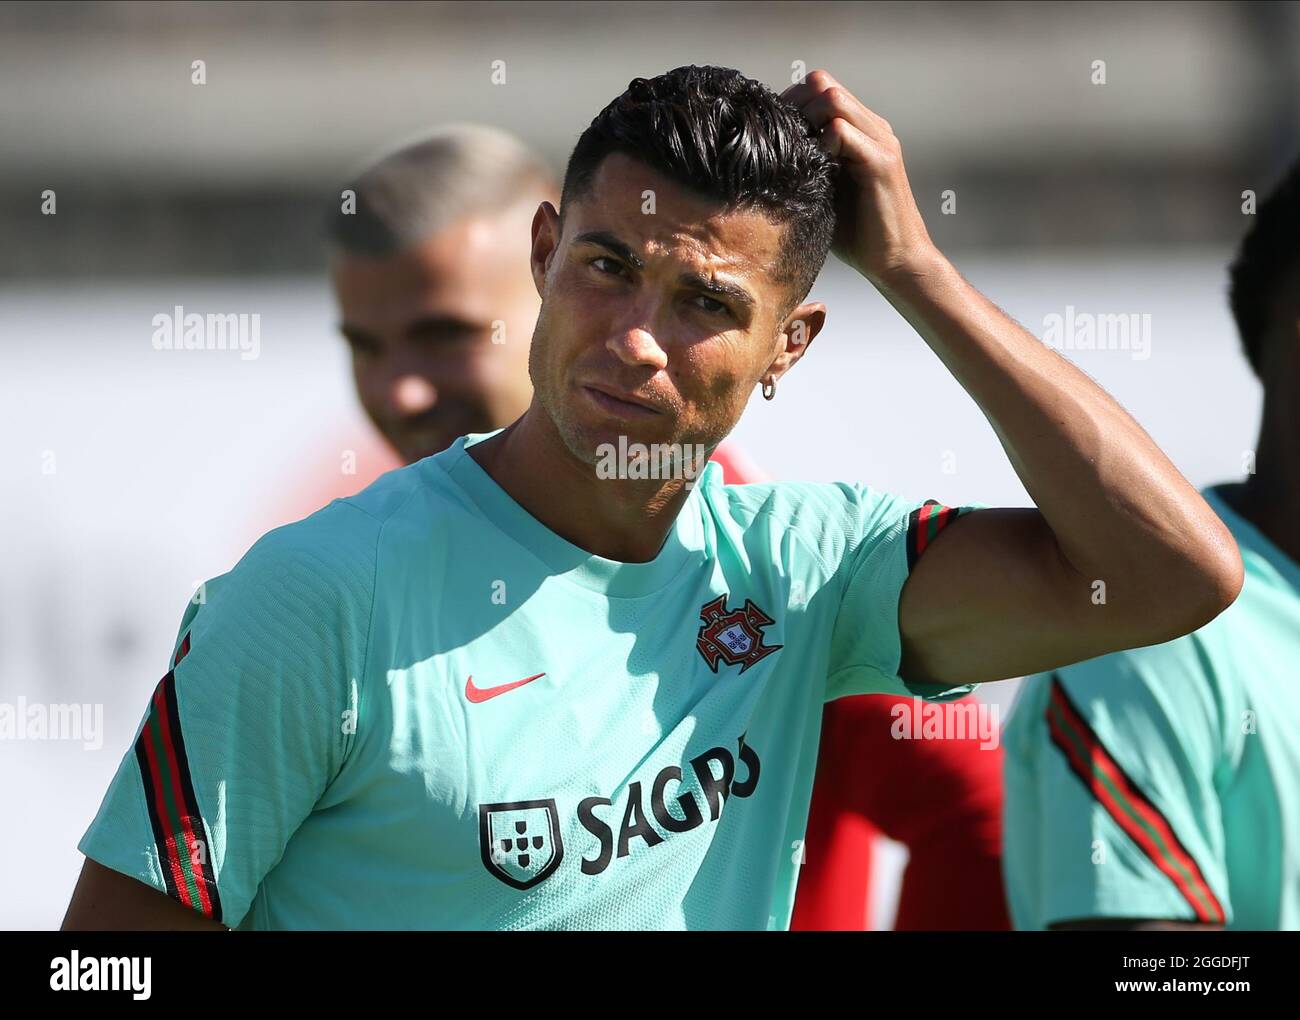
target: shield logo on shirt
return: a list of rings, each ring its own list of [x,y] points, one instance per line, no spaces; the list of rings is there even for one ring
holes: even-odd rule
[[[764,646],[761,629],[776,622],[747,598],[743,608],[726,611],[726,593],[701,607],[700,616],[702,623],[697,636],[697,648],[712,671],[717,673],[719,660],[730,665],[740,665],[742,674],[751,666],[784,646]]]
[[[526,890],[546,879],[556,870],[563,857],[563,848],[555,799],[545,799],[479,805],[479,820],[481,857],[489,872],[513,888]]]

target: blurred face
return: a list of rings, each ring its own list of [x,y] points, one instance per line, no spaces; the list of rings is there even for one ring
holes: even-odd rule
[[[729,210],[689,193],[653,169],[618,153],[601,162],[587,196],[566,209],[562,237],[553,207],[544,204],[534,219],[533,272],[544,298],[528,361],[537,399],[574,457],[594,464],[600,444],[619,442],[702,444],[710,450],[730,432],[760,379],[782,374],[800,355],[825,318],[822,305],[803,305],[783,317],[790,287],[774,277],[783,231],[758,212]],[[788,325],[800,318],[806,327],[802,345],[789,343]],[[655,212],[642,212],[647,190],[654,193]]]
[[[341,314],[341,330],[351,349],[354,379],[361,403],[373,423],[408,464],[442,450],[462,434],[492,430],[509,424],[527,408],[531,394],[527,373],[527,349],[540,304],[529,271],[529,219],[535,206],[527,202],[498,217],[467,219],[405,251],[389,256],[336,255],[330,269]]]

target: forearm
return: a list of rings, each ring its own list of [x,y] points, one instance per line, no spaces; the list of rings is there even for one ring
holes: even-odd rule
[[[1094,580],[1106,582],[1108,605],[1144,610],[1168,604],[1180,612],[1194,612],[1191,602],[1213,617],[1240,588],[1240,558],[1225,526],[1132,417],[1082,372],[1019,326],[964,280],[937,251],[918,266],[875,284],[932,348],[989,419],[1017,473],[1050,528],[1063,561],[1078,574],[1087,598]]]

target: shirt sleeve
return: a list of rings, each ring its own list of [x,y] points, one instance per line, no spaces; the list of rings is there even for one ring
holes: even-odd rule
[[[1191,921],[1222,925],[1232,919],[1226,880],[1224,837],[1215,777],[1223,760],[1223,728],[1216,698],[1190,636],[1163,645],[1105,656],[1025,681],[1038,686],[1023,715],[1018,706],[1008,728],[1005,874],[1017,926],[1043,928],[1062,921],[1105,918]]]
[[[845,487],[850,492],[851,538],[838,571],[843,593],[833,631],[830,662],[825,701],[849,695],[879,693],[921,697],[930,700],[950,700],[972,692],[971,684],[953,687],[926,683],[910,683],[898,677],[901,655],[899,624],[899,597],[913,565],[946,527],[973,507],[952,508],[931,500],[918,504],[859,486]]]
[[[233,927],[246,915],[264,875],[276,865],[292,835],[342,768],[352,745],[371,614],[378,521],[357,507],[338,500],[305,520],[267,533],[230,572],[204,584],[185,611],[168,672],[157,685],[137,733],[78,849],[103,865],[140,880],[206,916]]]

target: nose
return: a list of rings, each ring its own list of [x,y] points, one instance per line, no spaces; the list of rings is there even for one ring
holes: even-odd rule
[[[651,332],[639,326],[633,326],[609,339],[605,346],[623,363],[630,366],[649,366],[658,371],[667,367],[667,353],[660,345]]]
[[[403,374],[393,378],[390,385],[390,403],[395,412],[404,416],[416,415],[431,409],[437,401],[437,390],[427,378],[414,374]]]

